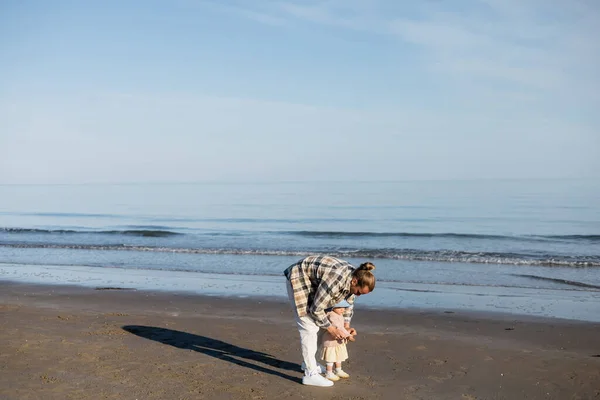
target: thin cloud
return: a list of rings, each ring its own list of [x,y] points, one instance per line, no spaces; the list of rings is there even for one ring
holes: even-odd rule
[[[421,52],[423,65],[434,74],[448,74],[457,78],[490,80],[490,84],[508,84],[544,92],[540,96],[553,92],[557,95],[575,98],[584,96],[586,101],[598,101],[597,84],[590,88],[590,80],[597,77],[597,72],[600,68],[600,50],[595,38],[600,36],[600,10],[593,2],[579,0],[571,2],[531,0],[527,1],[505,0],[481,0],[446,2],[424,2],[406,5],[390,1],[376,1],[372,2],[329,0],[325,1],[249,2],[237,3],[250,19],[257,12],[269,23],[271,17],[283,25],[301,22],[380,35],[396,36],[399,42],[415,46]]]
[[[197,4],[204,6],[210,7],[213,9],[229,14],[234,15],[254,21],[263,24],[275,27],[284,27],[290,24],[289,18],[278,16],[271,12],[264,11],[265,7],[261,7],[258,3],[253,7],[249,7],[247,3],[237,3],[235,2],[227,4],[222,2],[210,1],[202,1]]]
[[[510,83],[530,86],[537,89],[560,90],[581,86],[580,75],[587,67],[580,69],[581,64],[587,65],[591,63],[598,66],[600,60],[596,54],[578,51],[570,45],[575,41],[585,48],[595,40],[587,23],[589,17],[580,12],[565,10],[564,18],[558,19],[553,8],[539,4],[536,9],[526,9],[522,3],[515,3],[515,9],[508,8],[505,3],[499,8],[496,1],[485,1],[490,6],[487,11],[454,13],[431,9],[425,18],[418,20],[396,20],[390,23],[390,31],[405,41],[421,46],[423,51],[429,53],[436,65],[438,71],[445,70],[470,76],[477,76],[503,80]]]

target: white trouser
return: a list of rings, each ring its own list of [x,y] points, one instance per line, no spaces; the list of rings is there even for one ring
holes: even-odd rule
[[[309,376],[319,372],[316,359],[316,353],[318,349],[318,341],[320,328],[315,323],[313,319],[309,316],[299,317],[297,311],[295,303],[293,289],[289,280],[287,280],[286,285],[288,296],[292,306],[296,322],[300,335],[300,340],[303,359],[305,366],[305,375]]]

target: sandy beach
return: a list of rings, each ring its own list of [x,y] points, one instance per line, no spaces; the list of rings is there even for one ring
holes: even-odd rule
[[[0,399],[411,399],[600,399],[600,324],[553,319],[522,318],[508,315],[438,311],[357,309],[353,325],[360,332],[357,341],[349,346],[350,359],[344,368],[352,376],[328,389],[301,386],[299,342],[289,306],[285,303],[257,298],[222,298],[159,292],[30,285],[1,282],[0,287]]]

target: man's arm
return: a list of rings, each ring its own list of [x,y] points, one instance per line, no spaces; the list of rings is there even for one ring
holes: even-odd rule
[[[331,303],[333,297],[336,297],[346,289],[342,286],[346,283],[346,278],[334,270],[328,269],[326,273],[323,275],[317,288],[311,305],[309,311],[315,322],[319,326],[326,329],[330,324],[326,316],[325,310]]]
[[[353,328],[351,328],[349,323],[345,323],[344,326],[345,330],[347,330],[351,336],[352,334],[353,336],[357,334],[357,331]]]
[[[353,316],[353,306],[349,307],[347,307],[344,311],[343,315],[345,323],[346,324],[349,326],[352,318]]]
[[[320,285],[317,288],[316,292],[311,305],[309,311],[316,325],[326,330],[331,324],[326,315],[325,308],[329,305],[331,297],[331,289],[329,285],[326,281],[321,281]]]
[[[353,316],[354,311],[353,310],[354,306],[353,305],[350,307],[346,308],[343,314],[344,318],[344,328],[349,331],[352,333],[350,334],[356,334],[356,333],[355,329],[350,327],[351,320]],[[353,303],[355,298],[354,294],[347,299],[347,301],[349,301],[352,305]]]

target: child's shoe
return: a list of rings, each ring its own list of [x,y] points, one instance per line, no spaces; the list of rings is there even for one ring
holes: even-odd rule
[[[341,369],[336,369],[335,371],[335,375],[340,378],[348,378],[351,376],[345,372]]]
[[[332,371],[327,371],[325,375],[325,379],[326,378],[332,381],[337,381],[341,378]]]

